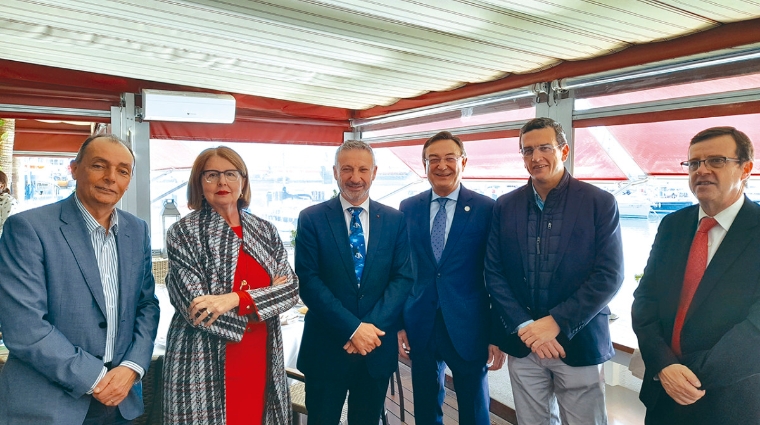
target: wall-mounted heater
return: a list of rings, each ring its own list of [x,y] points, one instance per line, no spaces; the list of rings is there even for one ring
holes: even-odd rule
[[[233,123],[235,118],[235,99],[232,95],[189,92],[156,90],[152,89],[142,89],[143,120],[150,121],[168,121],[214,123]]]

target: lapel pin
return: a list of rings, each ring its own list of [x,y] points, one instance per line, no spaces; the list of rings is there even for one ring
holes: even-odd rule
[[[464,209],[464,211],[469,212],[471,208],[469,207],[471,206],[465,206]]]

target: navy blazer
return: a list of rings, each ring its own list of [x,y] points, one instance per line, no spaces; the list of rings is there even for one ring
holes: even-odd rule
[[[437,308],[439,304],[446,328],[457,352],[463,359],[470,361],[487,360],[490,335],[490,303],[485,286],[484,267],[485,250],[493,212],[494,200],[469,190],[462,186],[460,190],[451,227],[440,262],[436,262],[432,249],[430,231],[430,209],[432,189],[402,201],[400,206],[408,225],[412,250],[412,260],[415,273],[415,282],[404,310],[405,329],[412,349],[426,346],[432,334]]]
[[[388,378],[397,368],[398,343],[396,334],[401,327],[402,309],[412,284],[412,276],[407,229],[402,212],[370,200],[369,209],[369,238],[361,286],[357,285],[347,227],[340,201],[337,197],[304,210],[299,215],[295,247],[295,267],[299,280],[301,298],[308,307],[297,366],[307,377],[334,376],[347,372],[349,355],[343,348],[361,323],[370,323],[386,333],[381,339],[381,344],[365,357],[371,375],[376,378]]]
[[[681,334],[682,358],[678,358],[671,350],[670,343],[691,243],[697,228],[699,207],[695,205],[667,215],[660,224],[644,274],[634,295],[632,310],[633,327],[638,338],[640,349],[646,368],[640,398],[648,408],[652,408],[660,397],[668,397],[659,381],[653,379],[664,367],[677,363],[683,364],[695,372],[707,394],[690,408],[699,409],[700,423],[758,423],[760,419],[760,400],[757,395],[760,389],[760,275],[760,206],[745,198],[743,205],[707,268],[690,305]],[[751,395],[748,399],[742,400],[743,395]]]
[[[65,200],[11,216],[6,222],[0,244],[0,315],[9,357],[0,377],[0,424],[19,424],[24,423],[69,425],[83,423],[92,397],[87,394],[102,370],[106,339],[105,298],[95,255],[84,219],[73,195]],[[147,371],[150,364],[159,318],[158,302],[154,295],[150,242],[147,224],[130,214],[117,210],[119,223],[116,239],[119,269],[119,299],[117,335],[112,362],[117,365],[124,361],[132,361]],[[138,381],[118,408],[124,418],[133,419],[143,413],[142,385]]]
[[[601,189],[570,177],[565,207],[562,214],[561,241],[551,279],[549,298],[549,312],[561,329],[557,339],[566,352],[565,363],[572,366],[582,366],[600,364],[614,355],[608,324],[608,304],[623,282],[623,253],[617,204],[613,196]],[[529,310],[533,295],[527,282],[528,258],[528,202],[534,202],[534,193],[530,183],[502,196],[496,202],[486,256],[486,282],[494,305],[501,317],[504,332],[499,345],[502,351],[516,357],[526,357],[530,352],[514,330],[525,321],[541,319]]]

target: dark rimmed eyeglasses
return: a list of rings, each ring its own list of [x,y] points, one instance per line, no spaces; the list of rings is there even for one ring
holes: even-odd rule
[[[698,170],[701,164],[704,163],[707,168],[712,169],[719,169],[724,167],[728,161],[741,163],[742,162],[739,158],[717,157],[711,157],[701,160],[692,160],[684,161],[680,163],[685,170],[690,172],[694,172]]]

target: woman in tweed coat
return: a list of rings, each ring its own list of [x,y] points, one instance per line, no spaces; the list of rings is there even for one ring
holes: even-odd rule
[[[251,200],[246,165],[237,153],[225,146],[203,151],[193,165],[188,186],[188,205],[195,210],[170,228],[167,237],[169,270],[166,281],[171,301],[176,310],[169,329],[164,367],[164,424],[228,424],[225,370],[228,343],[241,341],[252,325],[261,322],[266,322],[266,366],[266,383],[262,416],[249,418],[243,423],[280,425],[291,423],[290,401],[285,373],[279,315],[292,307],[297,301],[297,278],[287,261],[287,255],[274,225],[243,210]],[[270,278],[269,286],[246,290],[246,280],[238,292],[233,289],[239,257],[241,265],[244,259],[239,254],[242,242],[242,251],[254,258]],[[233,229],[242,225],[242,241]],[[258,401],[250,400],[251,406]]]

